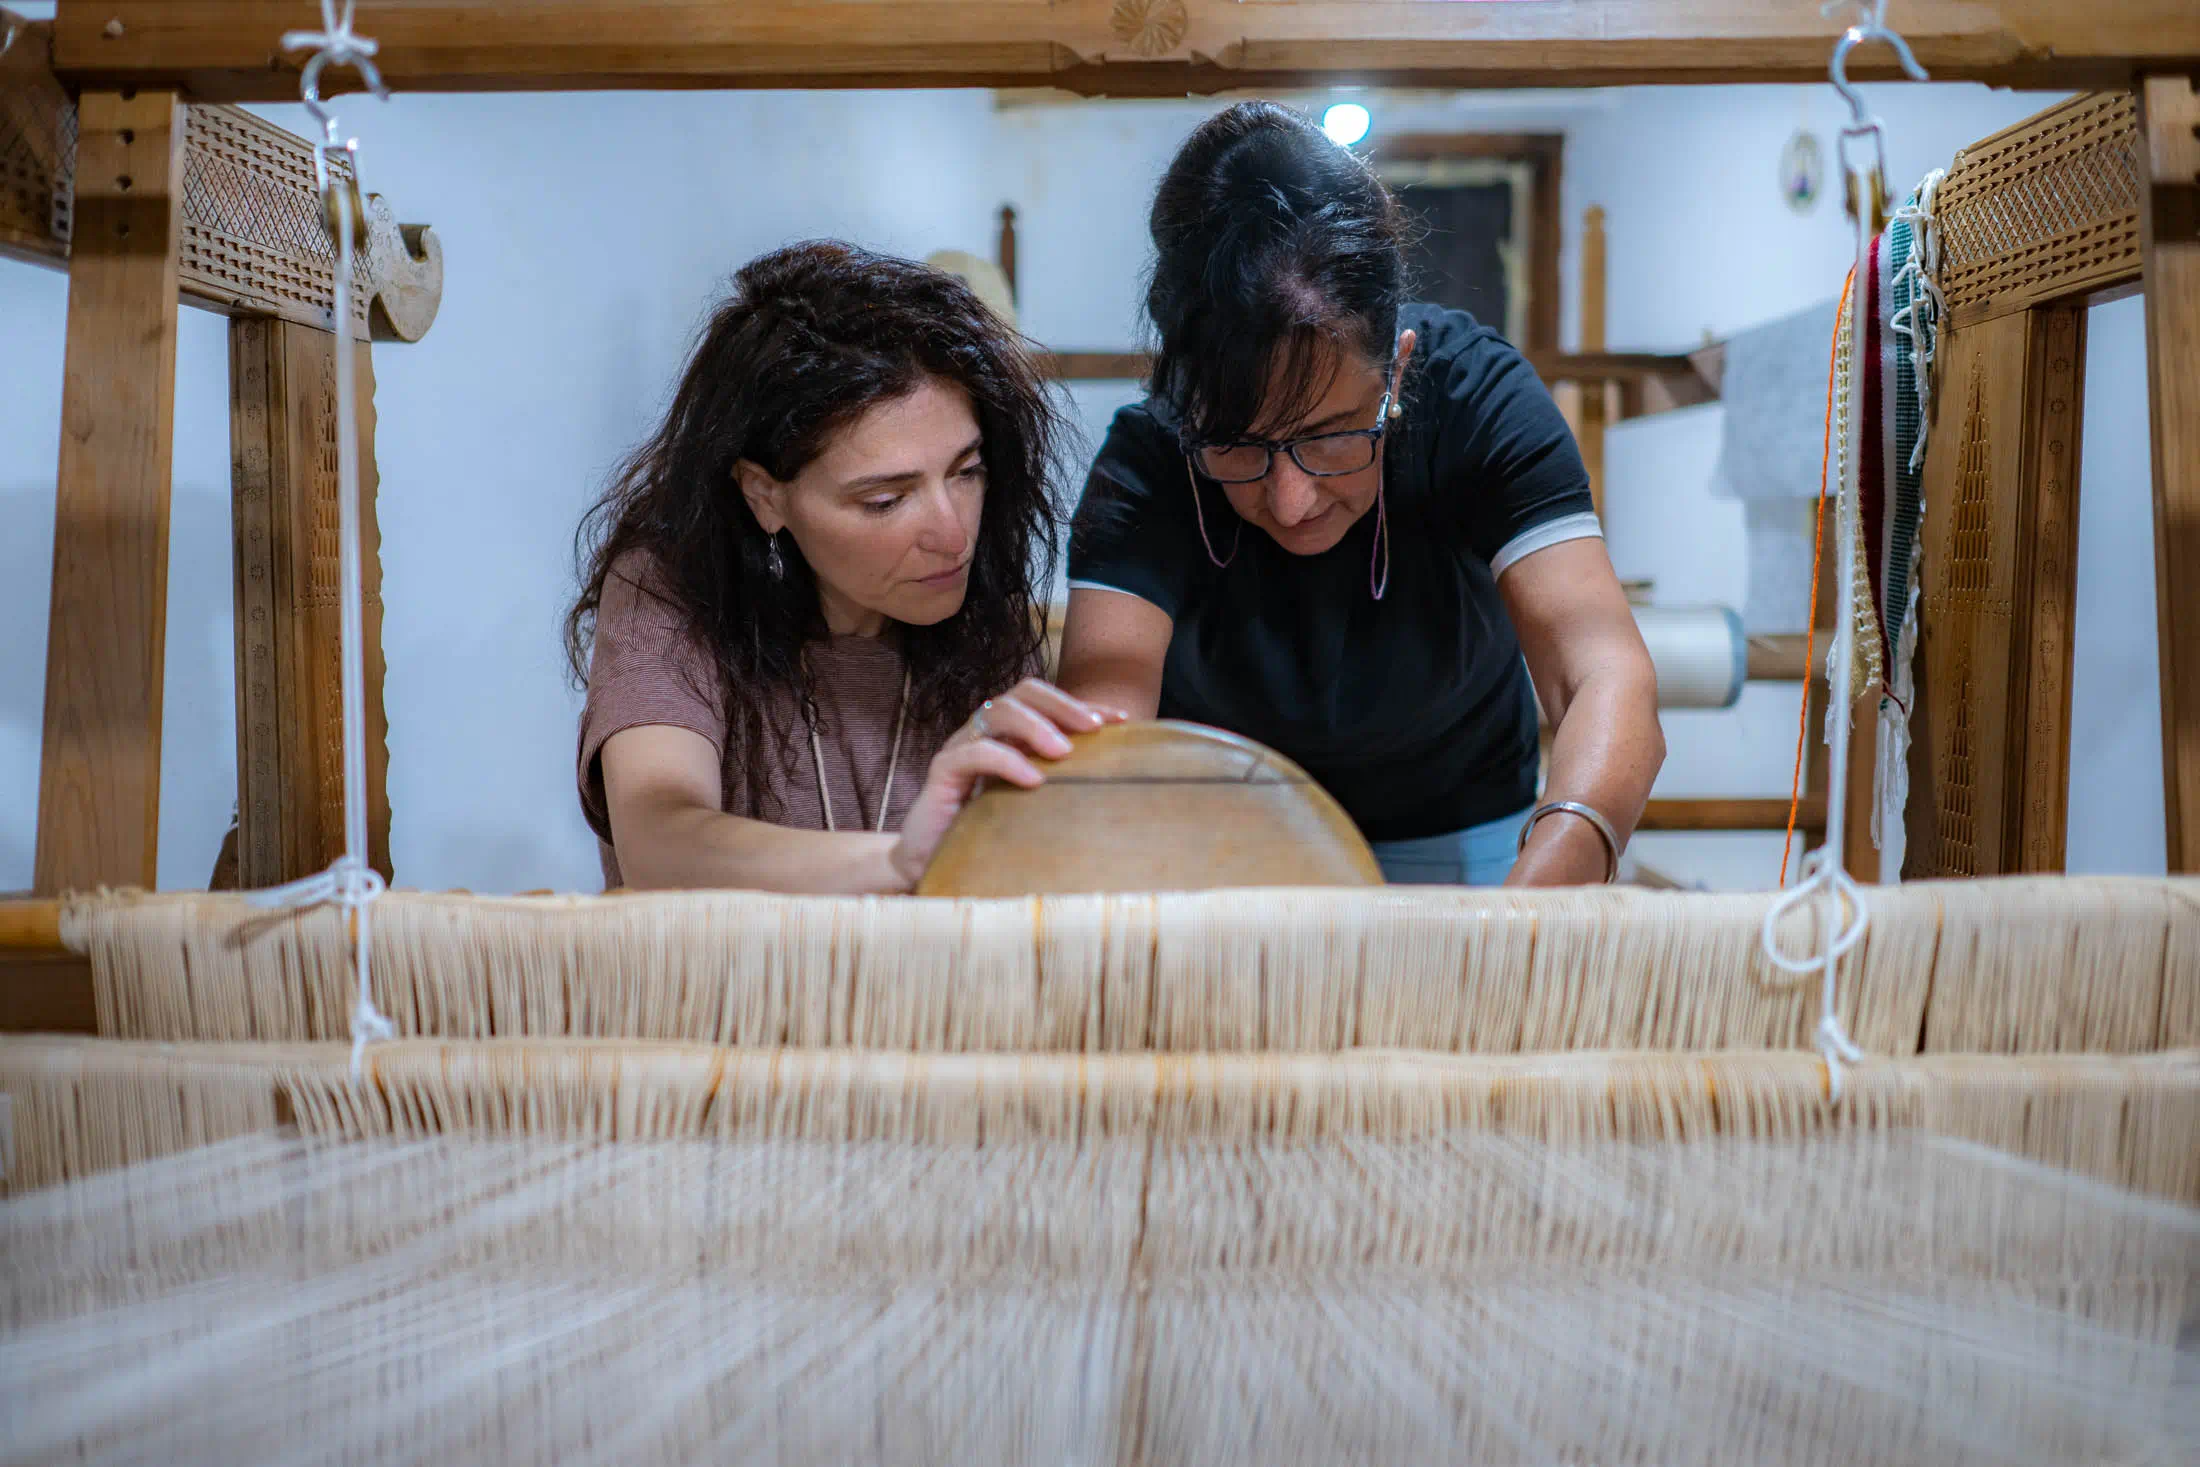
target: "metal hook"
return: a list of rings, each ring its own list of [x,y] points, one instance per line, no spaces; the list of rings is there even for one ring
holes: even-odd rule
[[[1836,43],[1829,66],[1829,79],[1836,92],[1848,103],[1852,116],[1839,135],[1837,152],[1851,195],[1849,212],[1860,217],[1868,210],[1870,231],[1877,234],[1885,219],[1888,194],[1883,124],[1869,111],[1861,94],[1848,79],[1846,64],[1849,53],[1859,45],[1874,40],[1884,41],[1895,53],[1905,73],[1917,81],[1929,80],[1929,75],[1916,60],[1904,37],[1882,23],[1884,0],[1879,0],[1858,24],[1849,27]],[[1857,197],[1857,170],[1848,157],[1850,139],[1871,138],[1873,168],[1864,180],[1866,197]]]
[[[331,63],[351,65],[377,98],[387,101],[390,94],[371,58],[378,48],[374,41],[357,36],[352,29],[356,0],[345,0],[339,16],[335,0],[320,0],[324,31],[287,33],[281,40],[285,50],[313,47],[314,52],[301,71],[302,105],[322,125],[323,141],[315,150],[316,174],[332,239],[349,234],[355,249],[364,251],[370,242],[365,203],[357,182],[356,139],[339,141],[336,115],[321,102],[319,83],[324,68]],[[348,177],[338,181],[328,165],[328,153],[343,151],[352,164]]]
[[[1929,75],[1916,60],[1905,39],[1897,32],[1874,20],[1848,28],[1836,43],[1829,67],[1829,77],[1834,88],[1851,107],[1852,126],[1859,130],[1878,130],[1879,124],[1870,114],[1861,95],[1847,78],[1846,63],[1848,54],[1857,46],[1871,40],[1882,40],[1894,50],[1905,73],[1915,80],[1930,80]]]

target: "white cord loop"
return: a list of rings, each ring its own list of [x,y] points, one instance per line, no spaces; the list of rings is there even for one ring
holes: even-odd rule
[[[1838,1015],[1836,975],[1838,961],[1861,941],[1869,925],[1868,911],[1859,888],[1840,865],[1837,850],[1830,842],[1806,854],[1799,882],[1780,895],[1766,912],[1760,939],[1767,959],[1780,970],[1801,975],[1816,970],[1822,972],[1821,1015],[1816,1031],[1816,1044],[1828,1068],[1829,1099],[1837,1103],[1841,1094],[1841,1065],[1860,1063],[1864,1054],[1848,1037]],[[1819,940],[1826,945],[1801,956],[1791,956],[1779,945],[1778,926],[1785,917],[1816,896],[1826,899]]]
[[[329,64],[353,65],[379,97],[389,95],[371,61],[376,43],[352,32],[353,0],[338,13],[335,0],[322,0],[323,32],[294,32],[283,37],[284,49],[315,48],[300,80],[304,104],[323,125],[324,141],[315,148],[316,172],[328,207],[335,255],[333,314],[339,496],[342,742],[345,819],[343,853],[325,871],[249,896],[257,904],[270,907],[341,906],[351,917],[358,991],[351,1019],[353,1081],[362,1080],[365,1045],[394,1037],[395,1028],[372,1000],[369,908],[387,884],[367,863],[362,566],[354,347],[351,330],[352,275],[364,215],[354,167],[344,187],[332,186],[327,156],[334,151],[355,159],[356,139],[339,142],[336,116],[319,102],[320,73]]]

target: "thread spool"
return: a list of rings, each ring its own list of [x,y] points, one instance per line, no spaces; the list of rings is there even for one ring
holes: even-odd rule
[[[1747,639],[1738,613],[1724,606],[1682,607],[1636,606],[1633,611],[1658,676],[1658,707],[1678,709],[1724,709],[1737,703],[1747,674]]]

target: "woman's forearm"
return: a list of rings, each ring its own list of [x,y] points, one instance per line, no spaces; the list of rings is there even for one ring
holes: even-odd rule
[[[1584,681],[1558,716],[1542,803],[1573,800],[1603,815],[1623,849],[1642,813],[1666,751],[1656,709],[1655,672],[1646,676],[1626,659]],[[1538,821],[1506,884],[1520,886],[1596,883],[1604,880],[1611,863],[1601,834],[1586,820],[1566,812],[1556,812]]]
[[[862,894],[907,892],[911,884],[896,868],[891,855],[899,837],[891,834],[797,830],[730,815],[689,803],[668,803],[631,812],[634,830],[620,832],[617,847],[622,877],[630,889],[726,888],[811,894]]]

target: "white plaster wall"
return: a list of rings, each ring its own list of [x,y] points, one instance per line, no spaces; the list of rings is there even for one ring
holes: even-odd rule
[[[2133,297],[2089,312],[2079,506],[2078,577],[2071,724],[2071,779],[2066,861],[2071,872],[2161,874],[2166,868],[2157,611],[2143,301]]]
[[[401,882],[491,891],[600,884],[596,856],[571,790],[577,696],[566,684],[557,630],[571,592],[574,525],[616,459],[651,426],[705,306],[739,263],[787,240],[831,234],[914,256],[949,246],[990,253],[993,194],[981,169],[992,104],[984,93],[793,93],[404,97],[386,106],[348,98],[342,115],[362,141],[362,174],[409,218],[434,222],[445,244],[448,276],[441,318],[422,345],[376,348],[393,857]],[[226,362],[222,322],[187,309],[180,348],[160,882],[203,886],[234,799],[234,715],[229,653]],[[0,891],[31,882],[65,298],[63,276],[0,260],[0,617],[12,629],[0,652]],[[268,114],[297,130],[296,108]]]

